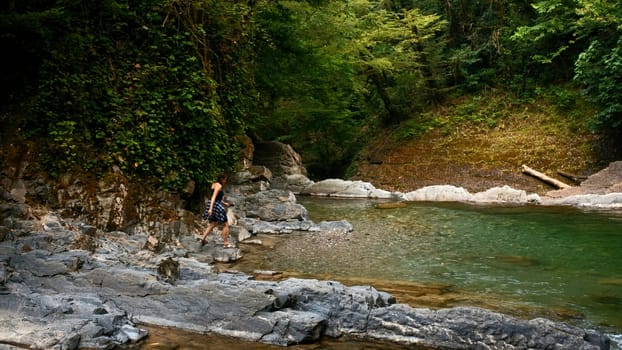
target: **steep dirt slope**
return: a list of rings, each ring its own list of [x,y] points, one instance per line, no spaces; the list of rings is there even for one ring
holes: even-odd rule
[[[483,121],[467,121],[454,126],[446,122],[442,128],[435,128],[422,136],[408,139],[396,137],[400,132],[400,127],[378,137],[360,156],[355,168],[353,179],[368,181],[378,188],[406,192],[430,185],[447,184],[464,187],[473,193],[497,186],[508,185],[514,188],[542,194],[554,188],[521,172],[521,165],[526,165],[572,185],[572,181],[559,175],[558,170],[580,175],[589,175],[603,168],[608,162],[599,158],[596,149],[600,141],[598,136],[588,132],[585,128],[561,119],[558,115],[552,115],[545,109],[532,105],[510,113],[499,119]]]

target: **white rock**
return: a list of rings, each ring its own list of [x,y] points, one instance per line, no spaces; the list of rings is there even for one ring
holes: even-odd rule
[[[472,196],[465,188],[448,185],[436,185],[434,186],[428,186],[405,194],[404,197],[409,201],[472,201]]]

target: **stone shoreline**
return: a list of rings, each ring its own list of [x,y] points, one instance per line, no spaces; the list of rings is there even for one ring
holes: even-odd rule
[[[147,236],[112,233],[104,237],[90,236],[91,228],[74,222],[66,222],[50,213],[43,220],[43,231],[28,231],[37,223],[22,221],[23,232],[14,231],[13,240],[0,243],[1,277],[4,281],[0,301],[0,344],[37,349],[109,349],[143,339],[147,334],[136,324],[147,324],[175,328],[202,333],[214,333],[246,340],[286,346],[317,341],[322,337],[338,337],[342,335],[443,349],[551,349],[609,349],[610,339],[599,333],[544,319],[522,320],[479,308],[463,307],[435,310],[398,304],[392,296],[369,286],[347,287],[338,282],[291,278],[280,282],[260,281],[241,273],[216,273],[210,264],[201,261],[203,248],[192,236],[181,240],[178,247],[160,254],[143,249],[147,242]],[[92,252],[73,248],[78,240],[91,239],[95,248]],[[219,251],[228,250],[214,244],[211,249]]]
[[[148,335],[138,324],[170,327],[200,333],[214,333],[244,340],[285,346],[318,341],[321,337],[338,337],[346,335],[358,338],[424,346],[441,349],[609,349],[612,341],[604,334],[541,318],[524,320],[480,308],[462,307],[435,310],[398,304],[393,296],[369,286],[345,286],[339,282],[291,278],[280,282],[260,281],[241,273],[218,273],[213,268],[212,261],[231,261],[239,258],[239,250],[224,248],[218,238],[211,237],[209,244],[203,247],[192,234],[176,236],[171,242],[157,241],[149,234],[136,230],[130,233],[118,231],[101,232],[96,227],[49,212],[39,218],[32,215],[32,208],[25,204],[4,200],[0,206],[5,229],[0,246],[0,346],[10,348],[57,349],[110,349],[140,341]],[[349,233],[352,227],[346,222],[312,223],[306,216],[306,210],[295,202],[295,197],[288,191],[270,190],[235,200],[239,218],[236,233],[238,240],[259,232],[281,234],[296,231]]]
[[[214,270],[213,261],[228,262],[241,258],[240,250],[224,248],[218,238],[211,237],[207,245],[201,246],[194,234],[198,220],[178,196],[162,193],[137,193],[122,176],[114,175],[92,187],[75,178],[62,188],[54,188],[41,179],[22,176],[16,179],[3,178],[0,191],[0,348],[65,349],[110,349],[140,341],[148,335],[137,324],[171,327],[201,333],[209,332],[251,341],[282,345],[315,342],[322,337],[348,336],[444,349],[610,349],[610,339],[603,334],[544,319],[522,320],[484,309],[459,307],[435,310],[398,304],[391,295],[368,286],[347,287],[335,281],[292,279],[281,281],[260,281],[241,273],[220,273]],[[586,184],[590,186],[563,193],[557,192],[541,197],[505,186],[474,194],[455,186],[429,186],[406,194],[379,190],[369,183],[335,179],[313,182],[301,174],[281,174],[273,178],[269,171],[249,176],[228,194],[235,210],[232,234],[237,241],[250,240],[259,233],[273,234],[330,232],[347,235],[353,227],[345,221],[315,223],[309,220],[305,208],[296,203],[295,194],[336,197],[385,199],[389,201],[457,201],[473,203],[564,205],[617,210],[622,207],[622,193],[616,192],[622,182],[622,162],[616,162]],[[27,198],[55,198],[55,210],[27,205]]]

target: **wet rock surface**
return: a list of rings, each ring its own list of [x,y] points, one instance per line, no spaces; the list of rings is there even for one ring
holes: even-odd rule
[[[256,280],[249,275],[233,272],[217,272],[210,263],[220,256],[235,256],[239,249],[224,249],[214,234],[206,246],[201,246],[193,235],[179,236],[175,242],[165,243],[157,252],[145,248],[150,235],[115,231],[95,233],[83,224],[49,213],[41,219],[5,216],[4,223],[9,219],[22,223],[10,228],[0,247],[1,286],[0,305],[0,343],[39,349],[109,349],[144,339],[147,334],[138,324],[162,326],[203,333],[208,332],[251,341],[282,345],[314,342],[323,337],[349,336],[445,349],[609,349],[609,339],[601,334],[542,319],[522,320],[479,308],[455,308],[435,310],[396,304],[393,296],[369,286],[345,286],[339,282],[291,278],[280,282]],[[89,237],[91,250],[80,249],[78,244]],[[21,204],[3,203],[7,207]]]

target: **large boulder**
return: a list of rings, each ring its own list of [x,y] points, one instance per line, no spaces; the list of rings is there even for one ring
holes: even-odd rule
[[[277,177],[285,175],[295,175],[293,174],[307,175],[307,169],[303,166],[301,157],[290,145],[275,141],[269,141],[267,142],[256,142],[254,146],[253,164],[265,166],[271,170],[273,176]]]
[[[360,181],[354,181],[338,179],[328,179],[313,183],[306,187],[301,192],[301,194],[307,195],[333,197],[354,198],[382,198],[386,199],[395,198],[396,195],[388,191],[376,189],[371,183]]]
[[[271,188],[285,190],[290,191],[296,194],[300,194],[307,188],[314,184],[314,181],[311,180],[304,175],[300,174],[287,174],[277,177],[275,177],[271,183]]]
[[[540,203],[540,197],[536,194],[527,194],[526,191],[514,189],[508,186],[495,187],[485,191],[472,194],[463,188],[450,185],[438,185],[436,186],[428,186],[405,194],[404,199],[410,201],[427,201],[450,202],[464,202],[487,203]]]
[[[246,194],[258,192],[270,189],[270,184],[273,178],[272,173],[267,167],[259,165],[252,165],[254,166],[249,166],[242,170],[235,173],[229,178],[230,186],[229,186],[234,192]]]
[[[308,214],[306,208],[300,204],[296,203],[296,199],[293,193],[289,191],[277,190],[270,190],[260,192],[247,196],[244,201],[243,208],[246,217],[253,218],[257,218],[266,221],[306,220],[308,219]]]
[[[289,145],[276,141],[258,142],[255,145],[255,152],[253,158],[253,165],[267,167],[271,172],[272,176],[269,180],[269,188],[291,191],[295,193],[299,193],[306,187],[314,183],[307,176],[307,171],[302,162],[301,156]]]
[[[470,200],[479,203],[540,203],[540,197],[536,194],[528,194],[523,190],[514,189],[508,186],[503,186],[501,187],[495,187],[482,192],[480,192],[473,194]]]
[[[428,186],[405,194],[405,199],[409,201],[454,201],[456,202],[467,201],[471,199],[471,195],[465,188],[449,185],[437,185],[433,186]]]

